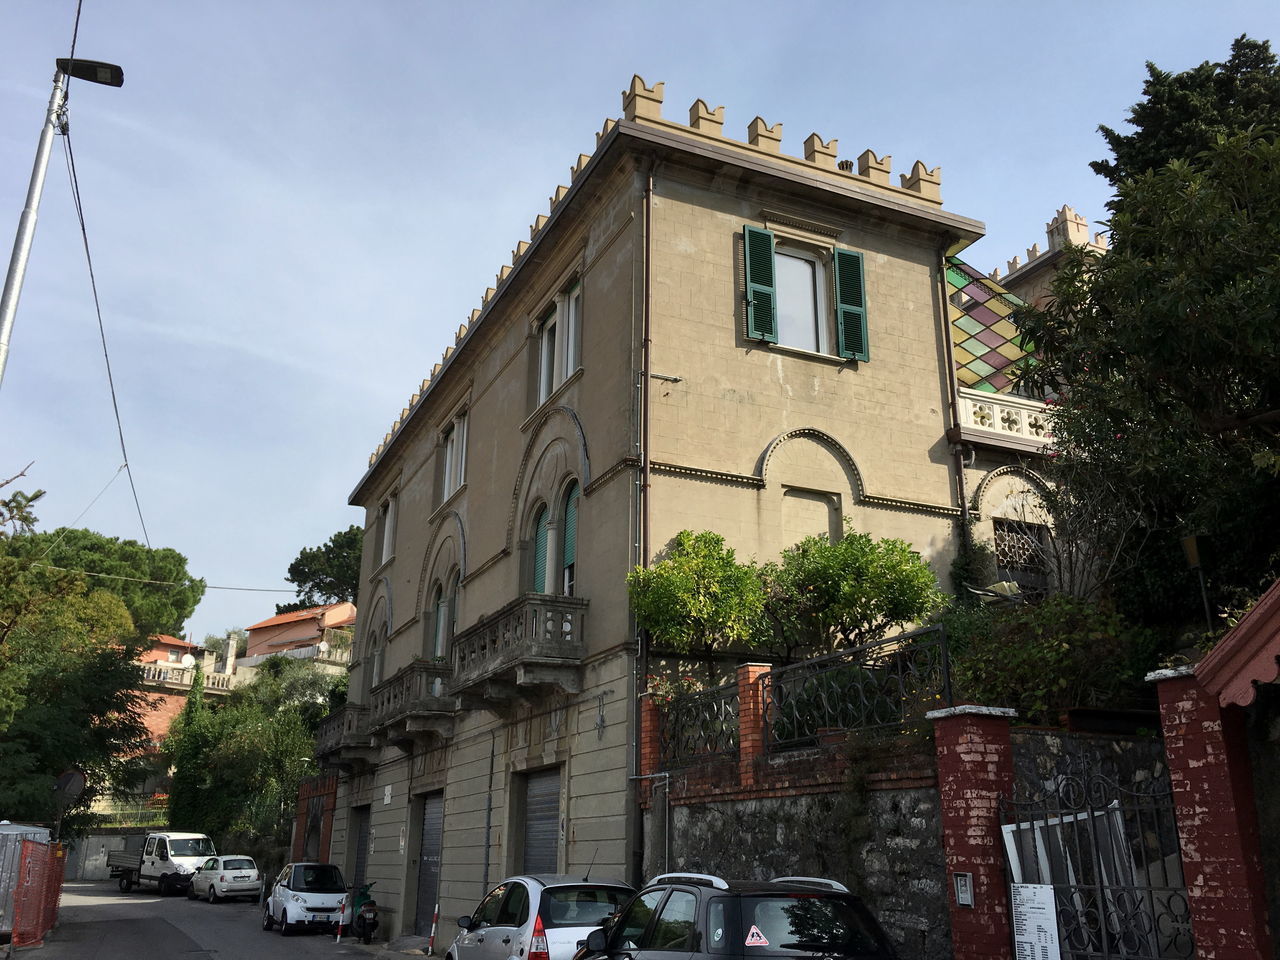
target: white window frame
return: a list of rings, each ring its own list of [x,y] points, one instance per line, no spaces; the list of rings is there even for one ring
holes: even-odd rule
[[[441,454],[444,459],[442,473],[442,503],[458,491],[466,482],[467,410],[462,410],[454,416],[442,434],[442,449]]]
[[[835,319],[831,287],[834,282],[831,257],[825,249],[797,243],[789,238],[775,233],[774,255],[775,285],[778,300],[775,309],[779,346],[821,354],[832,354],[834,350]],[[814,288],[812,305],[814,322],[813,341],[801,345],[784,339],[783,326],[784,298],[788,300],[800,294],[792,290],[785,292],[781,280],[783,273],[780,267],[782,257],[809,262],[813,267]]]
[[[394,557],[397,510],[397,493],[393,492],[384,502],[381,509],[384,513],[383,537],[381,547],[381,562],[384,563]]]
[[[580,368],[581,359],[582,290],[580,281],[575,281],[554,297],[552,308],[545,314],[538,331],[539,354],[538,363],[538,403],[542,405],[570,377]]]

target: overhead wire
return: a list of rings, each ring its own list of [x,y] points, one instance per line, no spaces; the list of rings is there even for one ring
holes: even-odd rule
[[[192,584],[176,581],[164,581],[120,575],[101,573],[79,569],[68,568],[34,561],[31,566],[94,577],[162,586],[184,587]],[[205,584],[205,590],[216,590],[246,592],[270,592],[295,594],[296,590],[280,588],[261,588],[222,586]]]
[[[121,464],[100,491],[70,524],[64,526],[61,533],[49,544],[40,556],[40,560],[50,553],[80,521],[105,493],[108,488],[115,482],[121,472],[125,471],[127,464]]]
[[[67,163],[73,201],[82,237],[104,358],[124,470],[127,474],[136,510],[146,545],[151,548],[150,541],[127,451],[107,342],[104,324],[84,214],[69,126],[64,118],[61,123],[64,151]],[[74,59],[81,11],[83,0],[78,0],[71,46],[70,58]],[[68,76],[63,106],[64,111],[70,96],[71,76]]]

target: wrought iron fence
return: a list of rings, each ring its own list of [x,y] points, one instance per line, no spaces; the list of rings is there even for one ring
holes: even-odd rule
[[[709,690],[674,698],[661,708],[660,741],[663,769],[683,765],[715,755],[736,756],[738,751],[738,688],[735,682]]]
[[[900,727],[922,719],[927,711],[951,705],[950,669],[944,628],[937,625],[770,671],[760,678],[765,712],[766,750],[777,751],[817,744],[825,732]]]
[[[1002,830],[1011,883],[1051,885],[1055,904],[1062,960],[1188,960],[1196,955],[1180,854],[1172,794],[1168,784],[1149,779],[1126,788],[1100,773],[1087,761],[1078,761],[1056,777],[1050,788],[1033,797],[1006,798],[1001,803]]]

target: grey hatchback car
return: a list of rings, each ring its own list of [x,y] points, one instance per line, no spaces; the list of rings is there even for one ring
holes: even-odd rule
[[[616,913],[634,894],[634,888],[620,881],[585,879],[577,876],[540,874],[510,877],[496,886],[486,895],[472,915],[459,918],[460,931],[448,949],[446,960],[507,960],[513,956],[529,960],[570,960],[590,931],[599,927],[605,918]]]

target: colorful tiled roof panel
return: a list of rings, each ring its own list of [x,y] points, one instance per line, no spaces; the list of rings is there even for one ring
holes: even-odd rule
[[[953,255],[947,259],[946,280],[952,295],[948,304],[957,378],[963,386],[992,393],[1008,393],[1023,369],[1035,362],[1034,345],[1018,330],[1015,311],[1026,306],[1025,302],[1006,290],[998,283]]]

